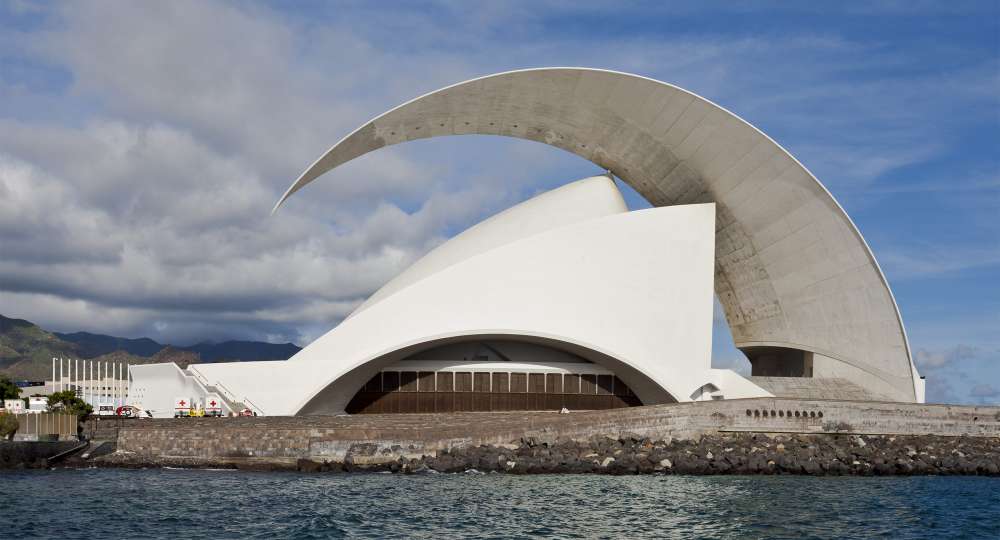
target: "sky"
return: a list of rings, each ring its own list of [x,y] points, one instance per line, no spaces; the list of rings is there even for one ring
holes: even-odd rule
[[[0,313],[33,321],[52,331],[89,331],[184,345],[205,340],[249,339],[305,345],[332,327],[372,292],[434,246],[488,216],[557,185],[602,172],[581,158],[533,142],[491,137],[440,138],[383,149],[336,169],[297,194],[272,218],[270,208],[298,174],[342,136],[386,109],[440,87],[493,72],[544,66],[583,66],[632,72],[678,85],[726,107],[770,135],[809,168],[845,207],[875,252],[898,300],[918,369],[927,377],[928,401],[1000,404],[1000,2],[584,2],[580,1],[470,2],[66,2],[0,1]],[[720,309],[716,310],[712,364],[747,372],[748,364],[733,344]],[[622,186],[633,209],[648,205]]]

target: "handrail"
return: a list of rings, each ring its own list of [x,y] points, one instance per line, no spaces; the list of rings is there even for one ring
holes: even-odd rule
[[[262,408],[245,396],[241,399],[237,398],[235,393],[223,384],[217,380],[215,384],[210,384],[198,370],[192,365],[188,369],[200,384],[204,387],[206,391],[212,391],[209,389],[214,389],[222,393],[226,399],[234,405],[238,403],[249,404],[252,410],[256,410],[257,413],[262,416],[265,414]]]
[[[248,398],[244,397],[244,403],[252,406],[252,409],[254,409],[258,412],[260,416],[265,416],[263,409],[256,404],[251,400]]]
[[[204,388],[208,393],[213,391],[222,393],[224,397],[234,405],[239,402],[230,390],[220,383],[212,384],[196,369],[190,369],[195,366],[189,366],[189,371]]]
[[[207,387],[211,386],[202,374],[195,369],[194,370],[194,366],[189,365],[188,369],[184,371],[188,371],[207,391]]]
[[[238,400],[232,396],[236,393],[233,392],[220,382],[218,382],[215,386],[221,389],[228,394],[230,398],[235,402],[241,402],[246,405],[248,404],[252,406],[251,408],[256,410],[260,415],[264,415],[263,409],[256,404],[251,400],[245,396],[239,400]]]
[[[220,382],[217,382],[213,387],[221,391],[233,404],[239,403],[242,401],[235,397],[235,393],[233,392]]]

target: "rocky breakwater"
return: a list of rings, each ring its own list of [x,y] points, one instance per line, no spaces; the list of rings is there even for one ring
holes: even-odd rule
[[[973,475],[1000,476],[1000,438],[919,436],[805,435],[773,435],[742,433],[705,436],[695,440],[652,440],[635,436],[617,438],[595,437],[585,441],[561,440],[542,442],[530,437],[508,445],[489,445],[451,449],[432,456],[408,457],[399,454],[403,449],[394,449],[354,452],[342,463],[326,463],[299,459],[298,468],[304,471],[386,471],[407,473],[480,471],[519,474],[575,473],[617,474],[685,474],[706,475],[729,474],[758,475],[788,474],[813,475]]]
[[[196,460],[137,461],[125,455],[110,456],[103,463],[110,466],[162,466],[213,467],[331,472],[453,473],[475,471],[484,473],[531,474],[571,473],[625,475],[631,474],[754,475],[973,475],[1000,476],[1000,439],[987,437],[832,435],[770,435],[750,433],[726,433],[685,440],[654,440],[637,436],[595,437],[583,441],[566,439],[543,441],[531,437],[508,444],[458,447],[425,455],[411,448],[384,447],[374,444],[356,444],[341,462],[301,459],[289,462]]]

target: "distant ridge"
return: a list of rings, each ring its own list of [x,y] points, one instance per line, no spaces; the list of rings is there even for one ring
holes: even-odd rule
[[[219,343],[204,342],[189,346],[181,346],[159,343],[149,338],[130,339],[86,332],[64,333],[53,332],[54,335],[63,340],[76,344],[78,353],[81,358],[90,358],[117,351],[123,351],[137,356],[151,357],[167,347],[184,351],[189,351],[199,354],[202,362],[214,362],[222,360],[245,361],[255,361],[281,359],[286,359],[298,352],[301,348],[291,343],[275,344],[265,342],[232,340]]]
[[[254,361],[281,359],[286,359],[297,353],[301,348],[291,343],[278,344],[250,341],[237,341],[233,340],[220,343],[201,343],[187,347],[177,347],[178,349],[191,351],[199,354],[202,362],[215,362],[225,360]]]
[[[134,364],[144,364],[175,360],[185,368],[187,364],[226,361],[252,361],[285,360],[302,349],[292,343],[276,344],[252,341],[228,341],[217,343],[205,342],[186,347],[159,343],[149,338],[132,339],[85,332],[61,333],[47,331],[27,320],[11,318],[0,315],[0,373],[17,380],[43,380],[51,377],[51,357],[89,359],[104,361],[122,361]]]
[[[116,351],[122,351],[139,356],[151,357],[166,346],[148,338],[129,339],[86,332],[65,333],[53,332],[54,335],[63,340],[74,343],[78,346],[78,354],[84,358],[90,358]]]

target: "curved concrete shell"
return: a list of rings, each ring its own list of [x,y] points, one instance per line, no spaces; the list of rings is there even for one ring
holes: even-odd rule
[[[345,411],[350,400],[375,374],[422,351],[471,340],[509,340],[559,349],[616,374],[645,405],[711,398],[759,397],[772,395],[732,371],[711,368],[713,236],[716,206],[710,203],[628,212],[612,179],[601,176],[568,184],[500,213],[438,247],[374,295],[370,302],[287,361],[202,364],[189,366],[189,371],[207,390],[217,389],[234,402],[252,403],[259,412],[269,415],[336,414]]]
[[[449,135],[492,134],[532,140],[567,150],[613,172],[656,206],[715,202],[716,206],[715,291],[723,307],[735,342],[754,362],[781,357],[782,351],[807,352],[813,375],[848,378],[875,393],[898,401],[923,401],[923,385],[913,365],[901,318],[888,284],[867,244],[842,208],[811,173],[778,144],[736,115],[693,93],[659,81],[625,73],[579,68],[545,68],[502,73],[467,81],[427,94],[376,117],[340,141],[304,172],[279,201],[276,208],[292,194],[327,171],[377,148],[417,139]]]
[[[627,212],[628,208],[614,182],[607,177],[601,176],[580,180],[562,188],[543,193],[495,215],[465,230],[424,256],[387,283],[373,294],[350,315],[357,314],[387,297],[441,270],[471,257],[531,235],[589,219]]]

